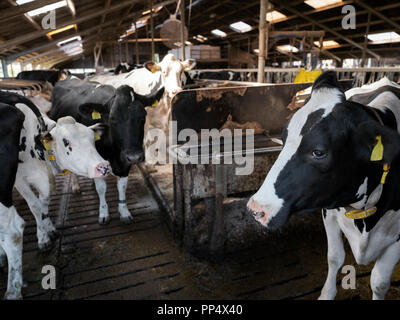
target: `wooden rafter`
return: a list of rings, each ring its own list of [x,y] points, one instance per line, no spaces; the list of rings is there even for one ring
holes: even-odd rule
[[[97,17],[103,15],[101,14],[108,13],[114,11],[119,10],[127,6],[128,6],[137,1],[138,0],[126,0],[107,9],[99,10],[95,10],[85,15],[71,20],[61,25],[57,26],[57,28],[61,28],[66,26],[70,24],[78,24]],[[37,30],[39,31],[32,32],[6,41],[0,44],[0,49],[4,48],[11,45],[15,45],[27,42],[43,36],[49,31],[46,30]]]

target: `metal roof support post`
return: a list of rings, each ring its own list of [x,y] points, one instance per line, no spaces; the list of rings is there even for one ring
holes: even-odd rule
[[[136,64],[139,64],[139,56],[138,39],[138,32],[137,28],[136,19],[134,23],[135,29],[135,37],[136,41],[135,42],[135,50],[136,60]]]
[[[1,60],[3,73],[4,74],[4,78],[8,78],[9,77],[7,67],[7,61],[6,63],[5,59],[3,59]]]
[[[154,34],[154,26],[153,9],[153,0],[151,0],[150,3],[151,3],[150,8],[150,12],[151,18],[150,16],[151,28],[151,39],[152,37],[151,47],[152,59],[150,60],[154,61],[155,59],[155,51]]]
[[[181,22],[181,42],[182,44],[181,49],[182,61],[184,61],[186,59],[185,54],[185,1],[183,0],[181,0],[180,3]]]
[[[257,80],[260,84],[265,82],[265,71],[264,73],[265,65],[265,60],[266,38],[266,12],[267,8],[268,0],[260,0],[260,8],[259,31],[259,43],[258,66],[258,73]]]

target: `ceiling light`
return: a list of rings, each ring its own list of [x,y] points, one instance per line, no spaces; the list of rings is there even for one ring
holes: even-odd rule
[[[266,15],[266,20],[271,23],[271,24],[276,23],[283,21],[287,19],[287,16],[278,11],[274,10],[275,11],[268,12]]]
[[[72,37],[68,39],[61,41],[56,44],[59,46],[61,46],[67,43],[74,41],[79,41],[83,40],[81,38],[81,36],[75,36],[73,37]]]
[[[27,3],[35,1],[36,0],[16,0],[16,4],[18,5],[22,5]]]
[[[160,11],[163,7],[164,6],[160,6],[156,8],[151,10],[147,10],[143,12],[142,11],[142,15],[146,15],[152,12],[156,12],[156,13]]]
[[[389,43],[400,42],[400,36],[398,33],[394,32],[384,32],[382,33],[370,34],[366,37],[371,41],[372,41],[372,44],[380,44]]]
[[[320,9],[326,7],[328,7],[332,5],[339,4],[343,1],[341,0],[305,0],[304,2],[315,9]]]
[[[235,23],[232,23],[230,26],[231,29],[235,31],[240,33],[244,33],[248,32],[252,30],[252,27],[246,23],[241,21]]]
[[[299,49],[291,45],[281,45],[276,48],[280,51],[285,52],[289,52],[296,53],[300,50]]]
[[[46,35],[50,40],[52,35],[56,34],[69,30],[73,28],[75,28],[75,30],[77,30],[77,26],[76,24],[72,24],[67,26],[66,26],[52,31],[46,34]]]
[[[215,29],[211,31],[211,33],[219,37],[226,37],[227,35],[226,33],[218,29]]]
[[[324,41],[323,42],[323,47],[324,49],[328,49],[340,47],[340,44],[337,42],[333,40],[326,40]],[[314,41],[314,45],[318,47],[320,47],[320,42],[318,41]]]
[[[194,39],[202,43],[208,40],[208,38],[203,36],[199,34],[199,35],[193,37],[193,39]]]
[[[28,12],[27,14],[32,17],[32,16],[36,16],[46,12],[51,11],[57,9],[61,7],[67,6],[67,1],[65,0],[61,1],[59,1],[52,4],[48,5],[42,7]],[[18,5],[18,2],[17,3]]]

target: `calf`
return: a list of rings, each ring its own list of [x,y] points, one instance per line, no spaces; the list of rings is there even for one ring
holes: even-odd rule
[[[55,174],[69,171],[92,178],[104,177],[111,171],[109,163],[103,160],[96,151],[94,143],[95,132],[91,129],[76,122],[72,117],[60,118],[57,123],[44,116],[32,102],[26,98],[17,94],[8,92],[0,92],[0,103],[19,111],[23,116],[23,125],[20,131],[20,138],[15,145],[19,152],[18,157],[14,165],[18,165],[14,185],[18,192],[23,196],[35,218],[37,225],[38,250],[46,250],[51,247],[51,243],[58,235],[48,215],[48,208],[51,189],[51,181],[53,177],[49,173]],[[23,220],[19,219],[20,223],[15,222],[15,234],[21,232],[21,244],[17,241],[13,244],[12,253],[18,257],[9,257],[9,249],[3,246],[4,252],[0,251],[0,260],[4,260],[4,256],[6,252],[9,263],[9,270],[18,274],[10,275],[9,282],[16,278],[20,279],[19,284],[14,286],[11,294],[7,290],[7,298],[21,298],[22,269],[13,269],[11,261],[21,261],[22,247]],[[7,226],[6,220],[0,222],[1,227]],[[12,184],[8,184],[8,192],[12,191]],[[40,194],[38,198],[34,192],[33,188]],[[14,210],[14,217],[18,216]]]
[[[111,86],[77,80],[59,82],[53,90],[52,103],[53,101],[50,117],[55,120],[61,117],[69,115],[86,125],[96,125],[100,131],[100,138],[96,143],[96,147],[99,153],[106,159],[110,161],[113,173],[118,179],[119,204],[118,208],[121,222],[126,223],[131,223],[133,219],[127,207],[126,200],[126,191],[129,173],[131,165],[144,161],[143,142],[143,133],[146,116],[145,105],[151,105],[163,95],[164,89],[159,90],[156,94],[145,96],[137,95],[132,88],[125,85],[116,89]],[[108,206],[105,199],[106,183],[104,179],[95,179],[95,186],[100,198],[99,223],[104,225],[110,221]]]
[[[400,107],[400,92],[397,84],[390,83],[383,92],[379,84],[369,92],[369,99],[364,97],[363,101],[366,105],[355,102],[356,95],[351,95],[355,101],[346,100],[346,96],[340,89],[334,72],[326,72],[317,79],[313,86],[311,97],[305,105],[293,115],[283,132],[284,147],[261,187],[248,203],[248,208],[253,212],[255,219],[265,226],[272,227],[279,227],[286,223],[291,214],[305,213],[321,209],[328,240],[328,258],[329,272],[320,299],[333,299],[336,294],[336,275],[345,258],[342,234],[347,238],[357,263],[364,265],[376,260],[371,276],[371,285],[374,299],[383,299],[390,286],[391,273],[400,258],[400,203],[398,179],[400,175],[400,137],[399,133]]]

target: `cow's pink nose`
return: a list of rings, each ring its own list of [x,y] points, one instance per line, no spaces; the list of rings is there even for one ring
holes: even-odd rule
[[[111,167],[109,163],[108,162],[104,162],[97,165],[95,169],[95,173],[97,177],[104,177],[108,176],[111,172]]]
[[[259,204],[259,203],[252,198],[248,201],[247,205],[248,209],[250,209],[252,214],[255,219],[256,220],[264,226],[267,225],[270,219],[269,215]]]

